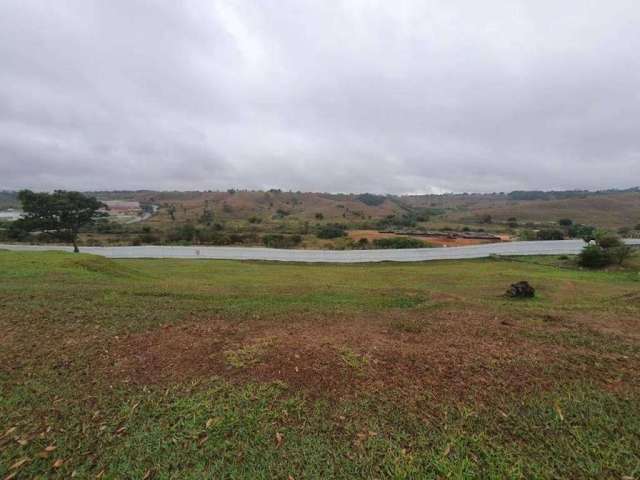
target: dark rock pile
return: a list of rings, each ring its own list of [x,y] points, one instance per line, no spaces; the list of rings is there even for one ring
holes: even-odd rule
[[[521,281],[511,285],[509,289],[507,290],[506,295],[512,298],[531,298],[535,296],[535,289],[526,281]]]

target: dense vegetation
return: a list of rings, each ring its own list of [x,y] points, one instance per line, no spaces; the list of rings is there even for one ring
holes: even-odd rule
[[[423,241],[415,238],[405,237],[393,237],[389,238],[380,238],[373,241],[374,248],[389,249],[423,248],[429,246]]]

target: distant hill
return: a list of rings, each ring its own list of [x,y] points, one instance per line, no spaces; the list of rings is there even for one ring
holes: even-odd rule
[[[576,222],[606,228],[634,227],[640,223],[640,187],[622,190],[584,191],[580,190],[558,191],[514,191],[509,193],[420,195],[380,195],[368,193],[350,194],[338,194],[273,190],[263,191],[230,190],[225,192],[217,191],[106,191],[86,192],[104,200],[127,200],[140,202],[142,206],[156,205],[160,207],[146,222],[160,227],[167,224],[198,223],[205,217],[230,225],[260,225],[274,229],[283,228],[290,224],[342,223],[354,228],[372,228],[387,220],[396,225],[419,223],[427,228],[449,226],[486,226],[487,230],[500,230],[499,226],[516,220],[518,224],[555,224],[559,219],[568,218]],[[18,207],[17,192],[0,191],[0,209]]]
[[[227,221],[238,220],[265,222],[282,220],[311,221],[331,221],[348,223],[379,219],[402,212],[403,208],[396,197],[371,195],[310,193],[306,192],[287,192],[276,190],[266,191],[190,192],[156,192],[148,191],[126,192],[93,192],[100,200],[110,200],[117,199],[138,201],[142,204],[155,204],[161,207],[154,219],[160,221],[167,220],[171,206],[175,207],[175,216],[177,221],[195,221],[209,210],[215,218]]]
[[[348,224],[363,224],[391,217],[406,217],[438,223],[473,224],[481,223],[490,215],[492,222],[506,222],[514,218],[521,224],[529,222],[542,223],[554,223],[563,218],[569,218],[576,222],[607,228],[634,226],[640,223],[640,188],[622,190],[591,191],[518,191],[507,193],[477,194],[411,195],[337,194],[305,192],[231,190],[226,192],[206,191],[127,191],[93,192],[100,199],[136,200],[142,203],[155,204],[161,207],[150,222],[161,223],[168,220],[168,208],[175,207],[175,221],[196,221],[208,210],[216,218],[228,221],[276,222],[281,221],[338,222]]]

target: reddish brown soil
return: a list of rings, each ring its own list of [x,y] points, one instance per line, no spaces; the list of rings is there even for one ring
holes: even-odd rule
[[[370,241],[381,238],[404,237],[409,237],[418,239],[430,244],[440,246],[455,246],[474,245],[486,243],[494,243],[493,241],[480,239],[456,238],[450,238],[445,235],[441,236],[431,237],[419,236],[403,235],[392,233],[384,233],[374,230],[353,230],[348,232],[350,238],[356,241],[364,237]],[[508,236],[502,239],[504,240],[508,240]]]
[[[588,377],[604,384],[610,383],[611,371],[604,369],[588,369],[574,358],[588,356],[589,352],[555,342],[536,341],[524,335],[517,319],[504,319],[475,313],[445,312],[432,317],[400,316],[372,319],[364,318],[302,319],[233,325],[214,319],[163,328],[115,339],[102,363],[106,375],[120,381],[137,384],[162,384],[220,376],[234,382],[257,381],[261,382],[282,381],[291,389],[312,396],[340,397],[356,395],[360,392],[399,391],[405,399],[427,394],[434,398],[472,399],[480,401],[499,392],[509,394],[547,388],[554,384]],[[617,370],[617,379],[632,375],[637,362],[600,354],[600,360]],[[249,356],[245,364],[233,366],[224,352],[247,351]],[[545,331],[567,328],[561,319],[545,322]]]

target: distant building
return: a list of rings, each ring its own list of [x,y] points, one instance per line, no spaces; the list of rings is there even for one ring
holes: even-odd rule
[[[109,208],[109,213],[112,215],[139,215],[141,212],[141,207],[139,202],[135,201],[110,200],[110,201],[103,201]]]

